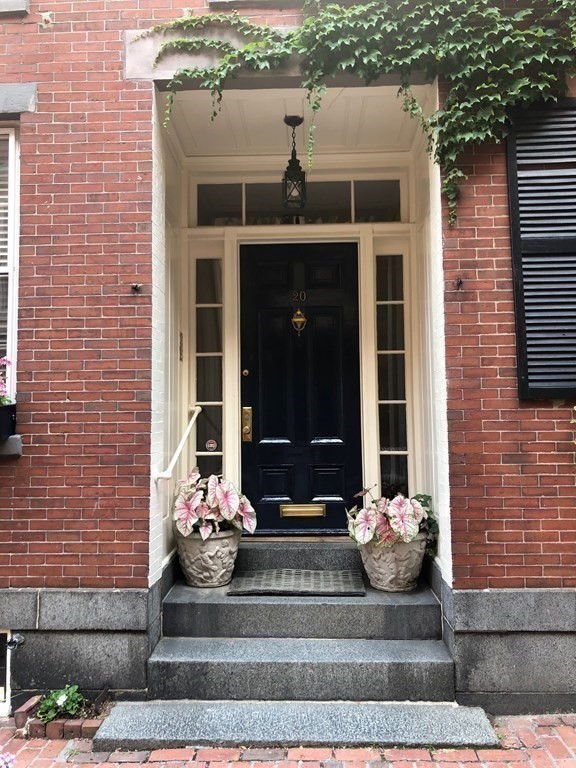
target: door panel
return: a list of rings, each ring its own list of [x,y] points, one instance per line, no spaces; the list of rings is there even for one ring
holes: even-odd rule
[[[242,443],[242,489],[257,509],[259,533],[343,533],[346,528],[345,506],[351,505],[353,496],[361,487],[361,459],[357,248],[355,244],[314,244],[242,246],[240,256],[241,292],[241,327],[242,407],[252,407],[252,441]],[[325,504],[325,516],[281,516],[280,505]],[[298,309],[305,315],[305,327],[298,331],[291,320]]]

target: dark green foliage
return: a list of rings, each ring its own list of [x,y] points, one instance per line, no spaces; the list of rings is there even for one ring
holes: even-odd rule
[[[196,52],[210,48],[221,56],[212,67],[179,69],[169,85],[171,96],[186,78],[200,79],[201,85],[213,92],[215,116],[227,82],[242,70],[258,71],[279,69],[297,55],[312,112],[319,110],[326,86],[334,76],[345,71],[369,83],[388,73],[401,76],[400,94],[405,111],[419,120],[429,140],[429,150],[444,171],[443,190],[454,222],[460,182],[464,175],[458,165],[463,152],[471,146],[504,138],[510,109],[527,106],[537,101],[556,99],[564,93],[565,74],[576,70],[576,2],[572,0],[534,0],[519,11],[503,10],[495,0],[399,0],[390,3],[382,1],[350,5],[308,3],[302,26],[284,33],[270,27],[252,24],[235,13],[190,16],[153,28],[148,34],[170,31],[183,32],[183,37],[164,43],[157,58],[161,58],[173,50]],[[442,109],[425,116],[409,88],[415,73],[441,79],[447,85]],[[242,41],[237,47],[213,36],[214,31],[234,31]]]
[[[416,494],[412,497],[417,500],[426,511],[427,517],[421,524],[421,530],[427,531],[428,535],[426,546],[426,551],[429,556],[433,558],[436,556],[437,548],[437,540],[439,532],[439,527],[432,506],[432,496],[425,494]]]
[[[79,693],[77,685],[66,685],[64,689],[51,692],[43,697],[37,711],[37,716],[43,723],[47,723],[62,715],[74,716],[79,712],[84,703],[84,699],[83,694]]]

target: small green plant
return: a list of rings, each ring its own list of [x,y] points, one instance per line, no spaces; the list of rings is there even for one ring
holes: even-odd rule
[[[84,697],[78,690],[78,685],[66,685],[64,689],[53,691],[43,697],[41,701],[37,712],[37,716],[43,723],[47,723],[62,715],[75,716],[80,710],[84,703]]]

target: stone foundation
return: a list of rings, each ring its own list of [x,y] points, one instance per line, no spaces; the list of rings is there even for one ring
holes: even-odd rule
[[[571,711],[576,707],[576,592],[569,589],[513,589],[453,590],[444,583],[436,566],[432,566],[430,576],[432,589],[443,604],[443,638],[454,658],[456,675],[456,699],[460,704],[481,706],[492,714],[518,714]]]

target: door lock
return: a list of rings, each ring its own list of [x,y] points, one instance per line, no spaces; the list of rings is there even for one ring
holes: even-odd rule
[[[241,417],[242,425],[242,442],[252,442],[252,407],[242,407],[242,413]]]

